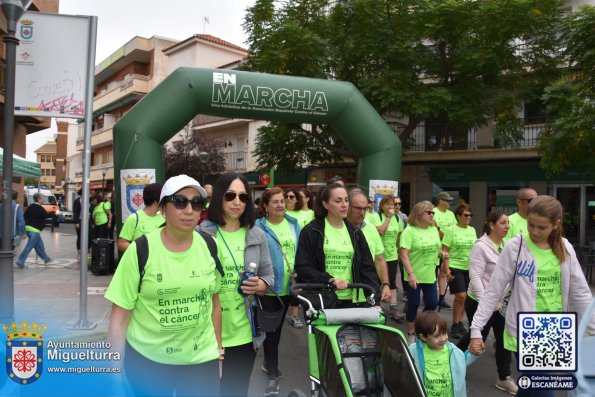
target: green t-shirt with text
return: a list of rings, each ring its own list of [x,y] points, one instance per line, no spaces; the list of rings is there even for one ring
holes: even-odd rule
[[[440,230],[444,233],[446,229],[453,225],[457,224],[457,219],[453,212],[447,209],[443,212],[437,207],[433,207],[434,214],[433,218],[437,225]]]
[[[450,351],[446,345],[442,350],[438,351],[430,349],[425,343],[423,349],[425,367],[424,365],[425,371],[424,375],[425,379],[425,387],[428,397],[454,397],[454,393],[451,370],[450,367]]]
[[[285,296],[288,295],[290,277],[294,269],[296,244],[294,234],[289,223],[285,218],[281,223],[276,225],[271,223],[267,220],[266,222],[268,227],[274,232],[281,246],[281,248],[284,254],[284,271],[283,288],[279,295]],[[275,295],[268,291],[267,295]],[[278,281],[275,279],[275,286]]]
[[[399,216],[392,216],[390,220],[389,224],[384,234],[380,234],[382,242],[384,246],[384,256],[387,261],[394,261],[398,259],[397,244],[397,239],[399,234],[403,229],[400,220]],[[380,226],[385,222],[386,218],[383,214],[379,213],[374,215],[372,219],[376,227]]]
[[[469,254],[477,238],[476,230],[471,225],[464,228],[457,225],[453,225],[444,231],[444,235],[441,243],[449,248],[449,260],[448,258],[449,267],[469,271]]]
[[[153,230],[158,228],[165,223],[165,219],[159,211],[153,216],[147,215],[143,210],[139,210],[128,217],[125,222],[119,235],[119,237],[129,241],[133,241],[143,235],[147,234]]]
[[[340,229],[334,228],[325,218],[324,242],[323,247],[325,258],[326,271],[335,278],[345,280],[349,283],[353,282],[352,265],[354,250],[347,228],[344,223]],[[348,289],[346,290],[336,290],[337,297],[342,300],[352,300],[352,291]]]
[[[237,231],[230,233],[219,228],[216,234],[216,239],[218,243],[218,256],[222,264],[224,270],[225,276],[222,282],[221,289],[219,294],[222,308],[222,343],[224,347],[231,347],[246,344],[252,342],[252,328],[249,320],[246,314],[246,310],[244,300],[244,296],[238,292],[238,287],[240,286],[241,274],[244,270],[244,257],[246,233],[246,228],[242,227]]]
[[[108,200],[104,202],[100,203],[94,207],[93,214],[93,218],[95,226],[100,226],[104,224],[108,223],[109,218],[107,212],[111,210],[111,204]]]
[[[364,221],[363,225],[361,228],[362,233],[363,233],[372,255],[372,260],[374,261],[376,256],[380,255],[384,253],[384,246],[380,235],[375,226],[372,224]]]
[[[218,349],[212,319],[212,296],[219,291],[221,279],[204,239],[194,231],[192,246],[184,252],[172,252],[166,249],[161,240],[161,230],[155,230],[147,235],[149,251],[140,294],[138,292],[140,277],[135,243],[132,243],[121,259],[104,298],[127,310],[133,310],[126,333],[126,339],[135,350],[145,357],[156,362],[168,364],[196,364],[218,359]]]
[[[441,243],[438,231],[433,225],[425,229],[410,224],[405,229],[401,235],[400,244],[401,248],[409,250],[409,258],[412,269],[416,277],[418,283],[430,284],[436,282],[436,276],[435,271],[438,254],[441,248]],[[409,277],[405,274],[405,280],[408,281]]]

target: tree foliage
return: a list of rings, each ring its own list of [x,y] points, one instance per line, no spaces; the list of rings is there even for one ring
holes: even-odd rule
[[[522,1],[487,0],[481,1],[451,0],[291,0],[280,2],[269,0],[258,0],[248,11],[245,23],[250,49],[245,68],[254,71],[350,81],[355,84],[378,112],[388,120],[400,120],[398,131],[401,141],[406,142],[418,124],[426,119],[441,118],[452,124],[467,128],[484,124],[487,119],[516,113],[516,108],[524,99],[540,97],[544,84],[536,84],[557,70],[555,30],[560,14],[558,0]],[[343,144],[335,139],[331,130],[323,125],[311,129],[320,135],[315,138],[300,125],[286,125],[275,123],[259,132],[258,143],[273,150],[258,150],[256,154],[259,165],[267,167],[276,165],[291,168],[302,165],[306,162],[317,163],[355,156]],[[532,78],[526,77],[530,69]]]
[[[594,43],[595,33],[595,7],[584,7],[581,11],[570,15],[565,19],[561,32],[561,38],[564,48],[564,63],[569,66],[562,77],[546,88],[544,98],[548,106],[548,110],[555,115],[555,120],[550,129],[543,134],[540,144],[541,166],[551,174],[556,175],[570,166],[586,171],[595,182],[595,47]]]
[[[225,169],[225,158],[221,148],[221,144],[207,140],[203,135],[187,126],[181,133],[181,139],[176,141],[172,142],[171,147],[163,146],[162,153],[166,178],[182,174],[185,174],[196,179],[200,182],[208,175],[216,175],[222,173]],[[207,159],[201,159],[200,152],[208,153]]]

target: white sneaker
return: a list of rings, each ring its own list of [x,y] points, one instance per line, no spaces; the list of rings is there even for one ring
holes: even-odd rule
[[[289,320],[290,325],[291,325],[295,328],[303,328],[303,324],[299,318],[298,316],[291,316]]]
[[[518,388],[517,384],[515,380],[509,376],[504,380],[498,380],[495,384],[496,388],[507,392],[512,395],[516,395]]]

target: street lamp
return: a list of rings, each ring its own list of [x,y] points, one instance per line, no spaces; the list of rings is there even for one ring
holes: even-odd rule
[[[14,317],[14,288],[12,239],[8,237],[12,235],[12,205],[10,205],[12,199],[13,157],[14,113],[15,90],[16,48],[20,41],[15,37],[17,24],[24,12],[30,5],[33,0],[0,0],[1,6],[7,21],[7,33],[2,40],[5,44],[6,58],[4,116],[3,131],[4,135],[3,182],[2,196],[4,204],[2,211],[2,243],[0,249],[0,320],[5,321],[11,321]]]
[[[204,166],[202,172],[202,186],[204,186],[205,182],[206,165],[206,161],[207,161],[209,157],[209,153],[208,153],[204,151],[200,151],[198,155],[202,163],[204,163],[203,166]]]

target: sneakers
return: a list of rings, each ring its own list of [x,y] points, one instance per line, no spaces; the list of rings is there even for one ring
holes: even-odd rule
[[[465,335],[467,331],[465,327],[462,322],[452,324],[451,329],[450,336],[455,339],[459,339]]]
[[[55,261],[53,259],[49,258],[48,260],[44,261],[44,265],[51,265],[55,264]]]
[[[495,384],[496,388],[507,392],[512,395],[516,395],[517,391],[518,391],[518,387],[515,380],[509,376],[507,376],[505,380],[498,380]]]
[[[298,316],[291,316],[289,320],[290,325],[294,327],[295,328],[303,328],[303,325],[301,321]]]
[[[264,395],[266,397],[274,396],[278,396],[279,394],[279,379],[277,378],[269,378],[268,382],[265,388]]]
[[[397,305],[391,304],[389,308],[389,311],[388,316],[392,318],[394,320],[398,322],[402,322],[404,315],[400,313],[399,313]]]
[[[439,308],[446,309],[452,309],[452,306],[448,304],[445,300],[440,300],[437,305]]]
[[[266,363],[263,363],[261,369],[264,372],[268,374],[268,369],[266,367]],[[280,370],[278,370],[278,378],[280,379],[282,378],[282,374]]]
[[[408,344],[412,344],[416,342],[417,340],[416,334],[414,333],[407,333],[407,340]]]

